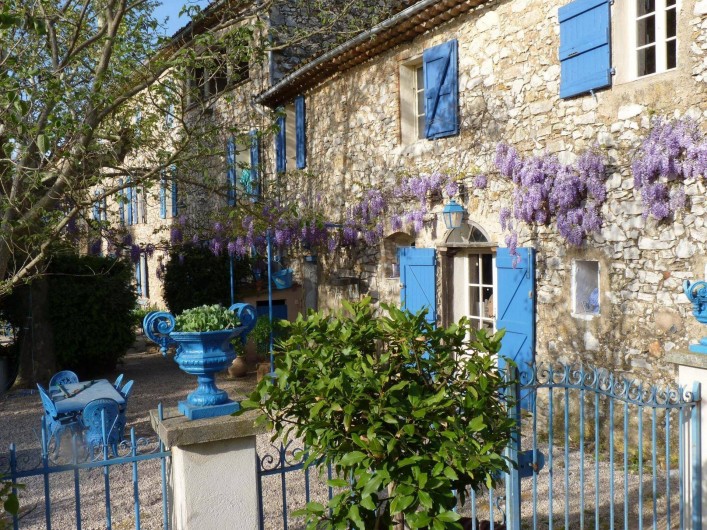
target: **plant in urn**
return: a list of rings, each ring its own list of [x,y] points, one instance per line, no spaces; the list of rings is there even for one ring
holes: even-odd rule
[[[206,418],[229,414],[239,410],[240,404],[230,399],[225,391],[218,388],[215,383],[215,374],[227,368],[236,356],[230,341],[238,336],[244,343],[247,335],[255,326],[256,312],[253,306],[241,303],[234,305],[227,309],[219,305],[199,307],[187,310],[175,318],[172,314],[165,312],[150,312],[143,321],[143,326],[146,336],[159,345],[164,357],[169,346],[176,346],[175,360],[184,372],[197,376],[198,387],[188,395],[186,401],[179,401],[179,411],[190,419]]]

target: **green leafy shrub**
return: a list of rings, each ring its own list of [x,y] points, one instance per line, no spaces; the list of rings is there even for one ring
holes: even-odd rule
[[[311,502],[305,510],[308,528],[390,528],[395,518],[404,517],[407,528],[460,528],[455,490],[463,502],[466,491],[492,485],[509,464],[502,454],[508,444],[515,423],[509,418],[503,394],[506,384],[493,355],[498,352],[503,331],[489,337],[486,331],[473,329],[465,319],[447,328],[430,326],[422,312],[414,315],[386,305],[387,316],[377,316],[369,299],[353,304],[344,304],[348,313],[328,316],[316,312],[285,325],[291,334],[282,344],[283,353],[276,358],[276,381],[264,379],[247,401],[241,402],[244,409],[259,408],[263,413],[261,420],[270,422],[277,438],[301,438],[308,450],[307,466],[320,460],[333,464],[337,477],[328,483],[338,491],[327,507]]]
[[[0,511],[0,530],[8,529],[12,527],[10,516],[18,515],[19,511],[19,503],[18,496],[13,492],[13,488],[20,489],[24,487],[22,484],[14,484],[10,481],[6,480],[3,476],[0,476],[0,503],[2,503],[2,511]]]
[[[255,345],[257,354],[263,356],[268,355],[271,327],[268,315],[261,315],[257,320],[253,329],[248,335],[248,339],[253,341]],[[276,347],[279,351],[282,341],[286,339],[288,335],[288,329],[286,324],[284,324],[285,320],[281,319],[274,319],[272,329]]]
[[[132,322],[134,327],[138,329],[142,329],[142,324],[145,316],[151,312],[160,310],[157,306],[150,305],[140,306],[139,305],[131,311]]]
[[[234,312],[220,305],[216,304],[211,306],[205,305],[186,310],[176,317],[175,331],[182,332],[202,332],[215,331],[234,328],[240,325],[239,321]]]
[[[164,298],[167,306],[172,314],[178,314],[189,308],[202,305],[220,304],[226,306],[230,304],[230,261],[228,256],[224,254],[216,256],[207,248],[192,245],[188,245],[172,252],[166,267],[164,279]],[[234,280],[236,289],[252,278],[249,259],[245,258],[234,259]]]
[[[132,284],[132,270],[127,262],[113,258],[90,256],[63,255],[54,257],[48,271],[49,291],[49,317],[53,331],[55,348],[59,368],[77,370],[84,379],[114,369],[117,362],[134,342],[135,338],[131,313],[136,303],[136,296]]]

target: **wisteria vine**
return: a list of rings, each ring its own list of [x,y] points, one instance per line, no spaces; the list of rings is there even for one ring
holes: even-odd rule
[[[653,120],[649,134],[642,142],[632,164],[635,188],[639,190],[644,208],[643,217],[651,216],[658,220],[665,219],[686,205],[685,181],[704,175],[707,170],[707,141],[696,121],[686,117],[672,121],[658,117]]]
[[[203,226],[196,226],[193,219],[181,214],[170,228],[169,239],[158,245],[148,244],[139,245],[123,230],[102,222],[92,223],[93,229],[100,231],[100,236],[91,243],[91,252],[100,253],[104,239],[108,242],[108,251],[113,255],[124,255],[136,264],[144,254],[150,257],[158,250],[165,252],[187,245],[207,246],[216,256],[226,253],[232,257],[242,257],[265,253],[268,230],[275,248],[300,248],[306,251],[326,250],[331,253],[340,248],[352,247],[362,243],[375,246],[383,237],[388,225],[394,232],[405,229],[415,232],[423,230],[425,222],[430,219],[431,208],[435,201],[457,196],[462,185],[458,176],[435,172],[428,174],[401,177],[396,185],[387,190],[371,190],[364,192],[357,202],[345,210],[343,218],[337,222],[328,221],[321,195],[311,198],[298,193],[288,200],[261,198],[256,201],[246,197],[240,207],[223,210],[215,220]],[[487,185],[486,175],[477,175],[470,180],[470,187],[482,189]],[[156,271],[159,278],[163,275],[165,260]]]
[[[494,162],[502,176],[510,179],[514,185],[511,206],[502,208],[500,212],[501,229],[508,232],[505,241],[512,254],[516,254],[518,240],[517,223],[521,222],[531,225],[549,225],[554,217],[558,232],[570,245],[581,246],[589,234],[600,231],[602,225],[601,208],[606,198],[606,175],[604,158],[596,149],[589,150],[580,155],[573,165],[562,165],[556,156],[547,154],[522,158],[514,147],[502,143],[497,146]]]

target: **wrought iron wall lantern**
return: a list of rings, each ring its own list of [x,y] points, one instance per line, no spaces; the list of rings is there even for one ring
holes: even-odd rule
[[[443,210],[443,216],[446,227],[449,230],[457,229],[461,227],[465,210],[462,206],[453,199],[451,199],[445,206]]]

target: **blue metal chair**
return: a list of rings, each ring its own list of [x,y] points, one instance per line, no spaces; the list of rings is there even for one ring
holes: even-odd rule
[[[117,378],[113,384],[114,388],[119,391],[120,391],[120,386],[123,380],[124,376],[124,374],[120,374]]]
[[[76,415],[59,415],[57,411],[54,403],[45,389],[39,384],[37,384],[40,397],[44,406],[46,423],[49,433],[48,444],[53,437],[55,441],[55,446],[54,451],[59,452],[62,436],[67,429],[73,432],[80,432],[80,424]]]
[[[102,398],[91,401],[87,404],[82,414],[82,423],[85,429],[84,434],[84,441],[89,452],[89,457],[92,457],[95,447],[111,446],[114,456],[118,457],[117,447],[121,440],[124,427],[124,418],[120,413],[118,403],[114,400],[107,398]]]
[[[134,380],[129,380],[123,387],[120,391],[121,394],[124,398],[126,402],[126,406],[127,406],[127,402],[132,389],[133,383],[134,385]]]
[[[60,385],[79,383],[79,378],[77,374],[71,371],[67,370],[63,370],[53,375],[49,383],[49,387],[54,387]]]

